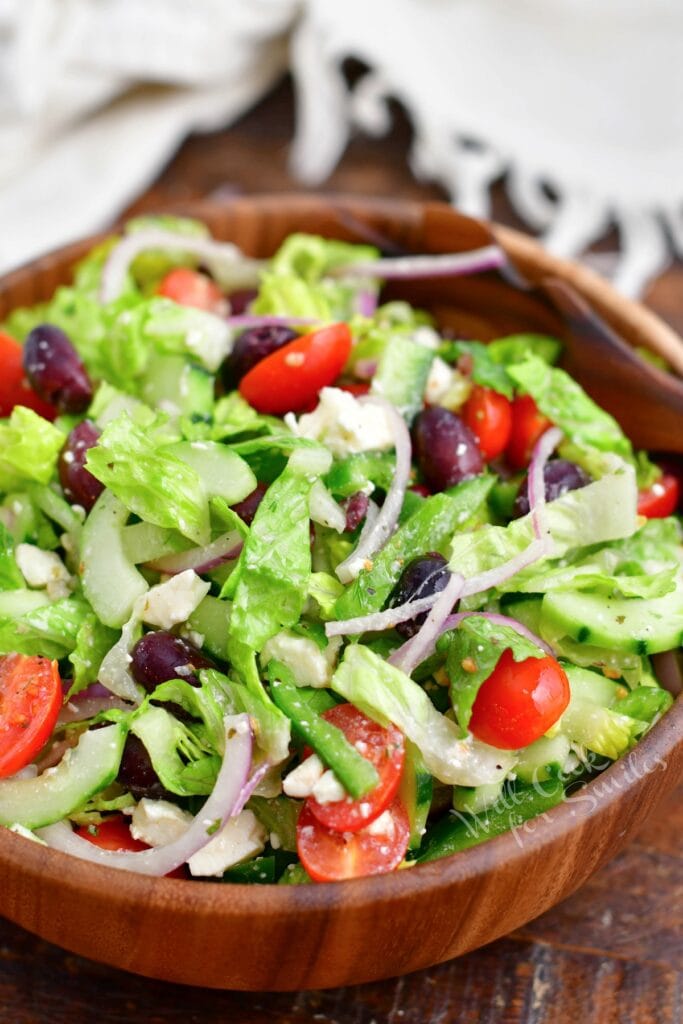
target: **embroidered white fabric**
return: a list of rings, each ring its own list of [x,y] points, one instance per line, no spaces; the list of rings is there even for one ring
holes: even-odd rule
[[[634,295],[678,252],[683,255],[683,5],[677,0],[451,0],[211,0],[47,0],[0,0],[0,270],[104,224],[153,178],[187,132],[227,125],[261,97],[290,65],[297,87],[297,129],[292,151],[292,169],[304,182],[323,182],[341,156],[351,131],[381,134],[390,126],[387,98],[396,97],[406,108],[416,129],[410,160],[415,175],[441,183],[460,208],[476,215],[487,215],[491,183],[502,175],[512,203],[555,253],[575,256],[614,225],[619,233],[619,252],[613,268],[616,285]],[[351,55],[371,69],[350,89],[340,66]]]

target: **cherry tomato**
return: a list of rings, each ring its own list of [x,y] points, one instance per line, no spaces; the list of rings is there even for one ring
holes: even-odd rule
[[[53,731],[63,700],[63,692],[57,662],[41,657],[11,653],[0,658],[0,778],[11,776],[31,762],[44,746]]]
[[[339,323],[299,337],[276,350],[256,364],[240,381],[239,390],[243,397],[260,413],[283,414],[289,411],[297,412],[305,409],[316,397],[320,389],[333,383],[341,372],[350,354],[352,343],[351,335],[347,324]]]
[[[225,297],[217,285],[206,275],[187,268],[179,267],[167,273],[158,286],[157,293],[170,299],[182,305],[194,307],[203,310],[220,314],[226,312],[228,307]]]
[[[637,509],[639,515],[649,518],[663,518],[672,515],[678,506],[680,495],[680,486],[678,478],[674,475],[665,471],[660,478],[650,488],[639,493]]]
[[[512,428],[512,405],[506,397],[489,388],[475,385],[462,413],[462,418],[475,436],[481,452],[485,460],[489,461],[495,458],[505,450],[509,442]]]
[[[512,420],[510,437],[506,449],[506,460],[513,469],[523,469],[529,464],[533,448],[538,439],[552,424],[550,420],[539,411],[533,398],[529,395],[516,396],[512,404]]]
[[[78,826],[75,831],[78,835],[104,850],[115,851],[139,852],[148,849],[148,845],[132,836],[128,821],[123,815],[116,815],[105,820],[99,824],[91,826]]]
[[[319,822],[306,802],[299,816],[297,824],[297,851],[304,868],[315,881],[335,881],[391,872],[401,863],[408,847],[410,832],[408,816],[400,800],[396,799],[379,821],[381,828],[371,825],[360,831],[340,833],[326,828]]]
[[[12,337],[0,331],[0,365],[2,369],[0,376],[0,417],[9,416],[15,405],[22,405],[30,408],[45,418],[53,420],[57,411],[34,392],[26,378],[22,361],[23,353],[22,346]]]
[[[556,660],[549,656],[542,658],[528,658],[521,662],[515,662],[511,649],[505,649],[493,672],[481,685],[473,706],[469,729],[476,738],[492,746],[502,749],[520,749],[542,737],[559,718],[569,704],[570,690],[566,674]]]
[[[345,391],[357,397],[361,397],[367,395],[370,390],[370,384],[365,382],[351,382],[338,385],[340,389]]]
[[[123,815],[116,815],[105,820],[99,824],[91,826],[78,826],[75,830],[76,834],[104,850],[112,851],[135,852],[143,851],[150,848],[147,844],[133,837],[131,833],[128,821]],[[182,865],[164,877],[185,878],[186,874],[184,867]]]
[[[369,794],[357,800],[347,796],[341,800],[321,804],[311,796],[306,802],[312,814],[327,828],[340,832],[354,832],[362,829],[374,820],[390,805],[396,794],[401,778],[405,756],[404,735],[392,724],[385,729],[351,704],[340,704],[326,711],[322,717],[343,731],[348,741],[368,760],[376,767],[379,777],[379,784]]]

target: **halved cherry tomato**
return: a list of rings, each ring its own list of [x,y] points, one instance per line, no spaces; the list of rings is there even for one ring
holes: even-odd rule
[[[396,794],[401,778],[405,756],[404,735],[392,724],[385,729],[351,704],[340,704],[326,711],[322,717],[343,731],[347,739],[363,757],[374,765],[379,775],[379,784],[366,796],[355,800],[348,796],[338,801],[321,804],[312,797],[308,798],[307,805],[315,818],[328,828],[341,832],[354,832],[362,829],[378,817],[392,802]]]
[[[491,389],[476,384],[463,410],[462,418],[475,436],[481,452],[486,461],[490,461],[502,453],[508,445],[512,428],[512,405],[506,397]]]
[[[158,286],[157,293],[171,299],[179,304],[217,313],[225,313],[228,307],[226,299],[218,286],[206,275],[188,268],[179,267],[167,273]]]
[[[16,404],[30,408],[45,418],[53,420],[57,411],[33,391],[25,376],[22,358],[23,354],[22,346],[12,337],[0,331],[0,417],[9,416]]]
[[[242,379],[239,385],[239,391],[248,402],[261,413],[279,414],[304,410],[316,397],[321,388],[331,385],[341,373],[351,351],[352,341],[348,324],[339,323],[299,337],[276,350],[256,364]]]
[[[0,778],[11,776],[31,762],[44,746],[53,731],[63,700],[63,692],[57,662],[41,657],[11,653],[0,658]]]
[[[148,845],[132,836],[127,819],[122,815],[116,815],[105,820],[98,824],[91,826],[80,826],[75,829],[76,834],[102,849],[110,851],[120,851],[137,852],[149,849]]]
[[[678,506],[680,495],[680,486],[678,478],[671,473],[665,472],[650,488],[639,493],[637,509],[639,515],[649,518],[663,518],[672,515]]]
[[[521,662],[515,662],[511,649],[505,649],[493,672],[481,685],[473,706],[469,729],[476,738],[492,746],[502,749],[516,749],[524,747],[542,737],[559,718],[569,704],[570,690],[566,674],[557,661],[549,656],[542,658],[528,658]]]
[[[338,385],[340,389],[345,391],[357,397],[361,397],[367,395],[370,390],[370,384],[365,382],[351,382]]]
[[[297,824],[297,851],[304,868],[316,882],[332,881],[392,872],[401,863],[407,850],[410,836],[410,828],[407,814],[400,800],[396,799],[379,822],[380,828],[375,824],[353,833],[339,833],[326,828],[317,820],[307,802],[301,811]]]
[[[78,826],[75,830],[76,834],[104,850],[130,852],[140,852],[150,848],[147,844],[133,837],[131,833],[128,821],[123,815],[115,815],[96,825],[90,826]],[[179,878],[186,878],[185,868],[181,866],[168,874],[166,877]]]
[[[515,469],[523,469],[529,464],[533,448],[538,439],[552,424],[550,420],[539,411],[533,398],[529,395],[522,395],[515,398],[512,404],[512,421],[510,438],[506,448],[505,457],[510,466]]]

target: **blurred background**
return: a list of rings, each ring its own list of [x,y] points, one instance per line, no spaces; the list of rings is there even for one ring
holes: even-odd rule
[[[628,295],[644,296],[674,321],[677,315],[672,261],[683,253],[683,108],[683,4],[675,0],[403,0],[193,0],[0,0],[0,271],[107,224],[128,210],[157,209],[198,196],[305,189],[448,199],[467,213],[499,219],[537,233],[556,254],[584,257]]]

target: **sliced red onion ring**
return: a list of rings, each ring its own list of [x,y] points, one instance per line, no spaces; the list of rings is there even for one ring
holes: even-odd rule
[[[143,252],[155,249],[177,251],[194,254],[201,258],[222,286],[234,289],[249,287],[258,283],[259,274],[264,262],[247,258],[238,247],[230,243],[218,242],[212,239],[189,236],[156,228],[151,228],[126,235],[111,251],[103,268],[100,289],[100,299],[104,304],[118,297],[123,287],[127,271],[136,256]]]
[[[355,364],[353,370],[355,376],[361,380],[371,380],[376,372],[378,364],[377,359],[360,359]]]
[[[176,575],[189,569],[194,570],[197,574],[206,573],[216,568],[225,562],[237,557],[241,551],[243,544],[242,539],[238,531],[229,531],[204,547],[198,547],[164,556],[148,563],[146,567],[170,575]]]
[[[103,712],[114,710],[133,711],[133,705],[129,704],[105,690],[108,696],[86,696],[87,690],[81,693],[75,696],[61,709],[56,724],[57,729],[70,724],[87,720]]]
[[[223,761],[213,791],[184,834],[178,839],[166,845],[138,852],[104,850],[75,834],[68,822],[64,821],[37,830],[36,834],[52,848],[100,865],[157,877],[166,875],[188,861],[195,854],[210,842],[216,827],[239,812],[241,797],[247,783],[252,758],[252,732],[248,714],[225,717],[226,740]]]
[[[273,766],[269,762],[265,761],[255,769],[240,791],[238,796],[231,816],[236,817],[243,809],[247,802],[254,793],[265,776]]]
[[[554,652],[550,646],[526,627],[513,618],[497,613],[492,613],[477,611],[459,612],[447,618],[444,623],[440,635],[456,627],[463,619],[473,616],[478,616],[486,619],[497,625],[507,626],[513,629],[519,634],[544,651],[549,655],[554,657]]]
[[[348,583],[355,578],[364,567],[366,561],[381,549],[394,531],[401,510],[411,471],[411,444],[410,435],[405,421],[392,404],[383,399],[373,396],[368,396],[358,400],[362,403],[374,403],[384,409],[391,426],[396,454],[396,465],[391,485],[378,515],[367,532],[363,530],[356,548],[347,559],[338,565],[335,571],[341,582]]]
[[[325,628],[326,636],[331,637],[341,635],[355,635],[367,632],[379,631],[391,628],[397,624],[413,618],[417,615],[430,610],[435,604],[443,592],[438,592],[420,599],[407,602],[401,605],[371,614],[346,620],[326,622]]]
[[[457,276],[476,273],[503,267],[507,262],[507,258],[503,250],[497,245],[492,245],[467,252],[447,254],[426,254],[349,263],[332,269],[329,275],[339,277],[360,277],[381,278],[387,280],[430,278],[445,276]]]
[[[94,682],[78,693],[77,698],[79,700],[101,697],[111,698],[111,692],[99,682]],[[69,692],[73,683],[72,679],[66,678],[62,680],[62,686],[65,698]]]
[[[433,652],[437,638],[441,633],[451,610],[461,594],[464,578],[460,574],[452,573],[444,589],[438,593],[438,597],[419,631],[390,656],[389,662],[407,675],[411,675],[412,671]]]
[[[544,471],[548,459],[563,437],[562,431],[556,427],[551,427],[543,433],[537,441],[534,447],[528,471],[528,496],[531,519],[535,537],[540,540],[544,534],[542,519],[542,512],[546,503]]]
[[[372,317],[377,308],[378,302],[376,291],[368,289],[361,289],[358,293],[355,300],[355,309],[358,314],[365,317]]]
[[[274,326],[307,326],[322,323],[320,319],[316,318],[292,316],[242,314],[229,316],[225,319],[228,326],[236,328],[256,328]]]
[[[522,551],[512,558],[502,564],[466,580],[461,595],[463,597],[471,596],[499,586],[525,568],[535,563],[548,553],[548,544],[546,539],[535,539]]]

